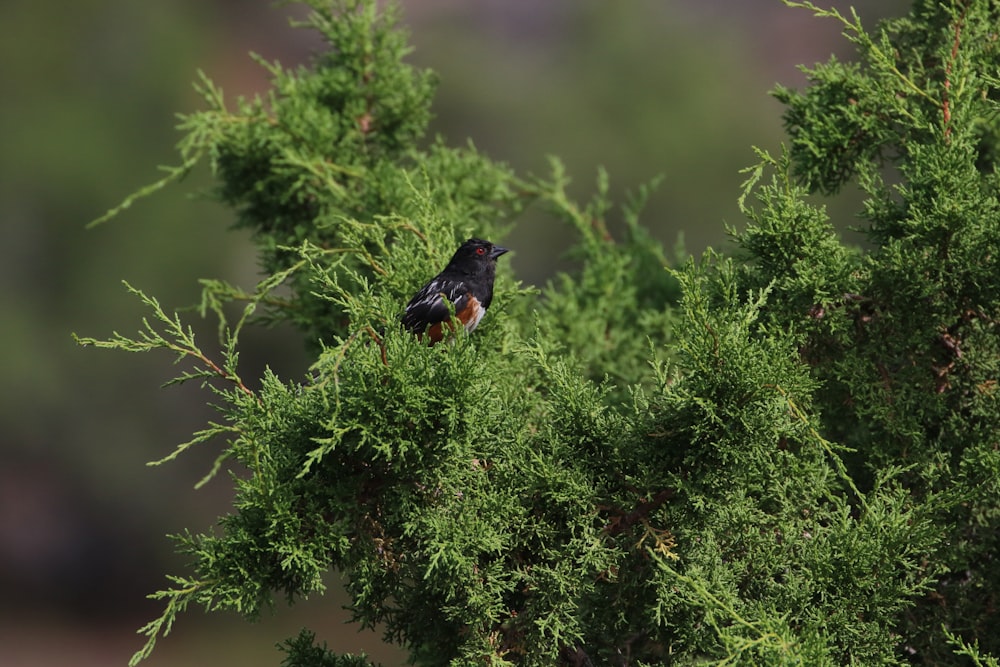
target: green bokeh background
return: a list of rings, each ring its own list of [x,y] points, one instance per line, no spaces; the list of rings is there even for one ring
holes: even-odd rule
[[[229,229],[232,214],[202,195],[212,183],[206,168],[91,231],[83,228],[131,191],[158,178],[157,165],[175,163],[176,113],[200,108],[191,84],[201,67],[232,97],[264,91],[266,75],[247,55],[250,50],[288,65],[304,63],[320,45],[314,36],[286,24],[302,8],[223,0],[141,3],[122,0],[80,0],[74,3],[7,1],[0,8],[0,384],[0,665],[123,665],[140,643],[133,630],[159,612],[144,595],[163,585],[163,574],[183,569],[164,533],[208,529],[230,500],[224,477],[198,492],[192,489],[215,455],[211,444],[166,467],[147,468],[145,462],[163,456],[214,415],[196,386],[158,390],[173,374],[172,359],[77,348],[71,336],[133,331],[144,311],[121,287],[122,278],[160,299],[169,309],[196,302],[199,277],[220,277],[249,287],[259,277],[248,238]],[[471,140],[480,150],[525,172],[544,173],[549,153],[565,160],[580,197],[590,191],[598,165],[608,168],[617,196],[661,174],[663,179],[643,218],[656,237],[671,247],[682,232],[689,252],[725,244],[724,224],[742,225],[736,205],[742,168],[754,162],[751,145],[777,150],[781,140],[780,106],[765,93],[776,83],[804,84],[795,64],[851,55],[837,25],[771,0],[506,0],[402,0],[415,49],[411,59],[440,73],[434,129],[456,144]],[[378,646],[377,636],[343,626],[342,596],[332,593],[248,626],[236,618],[189,613],[146,665],[278,665],[272,646],[306,624],[338,650],[367,650],[390,665],[400,654]],[[525,217],[505,244],[515,249],[512,264],[526,283],[543,283],[561,264],[566,229],[535,212]],[[252,331],[244,340],[245,377],[268,365],[286,377],[297,377],[309,363],[294,332]],[[831,215],[843,229],[852,223],[858,201],[849,194],[829,204]],[[902,3],[885,1],[858,8],[867,22],[902,10]],[[207,342],[215,329],[191,318]]]

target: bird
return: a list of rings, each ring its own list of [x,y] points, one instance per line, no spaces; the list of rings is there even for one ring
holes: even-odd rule
[[[497,259],[507,253],[508,249],[479,238],[470,238],[460,245],[444,269],[417,292],[408,303],[401,318],[402,326],[422,340],[426,337],[431,345],[441,341],[454,326],[451,321],[452,313],[462,324],[467,332],[472,332],[479,324],[492,301]]]

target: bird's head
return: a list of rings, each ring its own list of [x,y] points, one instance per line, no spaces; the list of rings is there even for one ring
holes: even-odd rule
[[[497,258],[510,251],[508,249],[485,240],[476,238],[471,238],[464,242],[455,253],[448,265],[448,269],[468,273],[475,273],[487,268],[494,268]]]

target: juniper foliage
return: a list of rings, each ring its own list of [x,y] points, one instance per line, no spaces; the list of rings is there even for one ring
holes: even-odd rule
[[[207,159],[218,178],[218,195],[253,233],[266,277],[253,291],[206,280],[201,314],[219,317],[224,358],[209,359],[181,319],[135,288],[153,314],[136,337],[84,338],[82,343],[136,351],[165,348],[191,364],[176,381],[202,380],[223,414],[167,459],[194,445],[223,447],[214,471],[229,469],[237,500],[216,531],[177,537],[192,569],[159,594],[165,613],[142,629],[149,640],[132,661],[142,660],[188,606],[237,611],[252,620],[282,598],[292,601],[323,591],[324,573],[344,574],[356,623],[381,629],[419,665],[886,664],[995,664],[997,615],[1000,484],[998,377],[1000,370],[1000,221],[997,196],[997,53],[1000,6],[996,1],[916,2],[910,15],[866,32],[857,17],[790,1],[839,22],[858,50],[857,64],[830,61],[807,70],[811,84],[800,92],[778,87],[791,144],[779,157],[761,151],[740,198],[749,225],[733,234],[739,252],[669,265],[667,254],[638,224],[646,189],[622,207],[623,238],[610,236],[607,176],[600,173],[592,201],[578,204],[566,195],[567,177],[556,160],[548,178],[523,178],[475,151],[425,136],[433,79],[405,63],[405,35],[373,0],[312,0],[308,27],[322,33],[330,48],[309,67],[289,70],[268,62],[274,88],[266,98],[229,103],[206,77],[200,83],[208,108],[185,118],[181,165],[145,195]],[[396,327],[400,304],[471,234],[500,240],[526,205],[543,205],[572,232],[578,271],[560,274],[540,291],[521,287],[502,264],[491,314],[473,336],[429,348]],[[242,380],[238,367],[239,333],[249,322],[295,323],[316,352],[308,377]],[[862,187],[864,249],[846,245],[810,194],[833,194],[849,182]],[[370,664],[363,656],[340,655],[305,632],[281,646],[287,667]],[[236,322],[225,319],[232,303],[243,305]]]

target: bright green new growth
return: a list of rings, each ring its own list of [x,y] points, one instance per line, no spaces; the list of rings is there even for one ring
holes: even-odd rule
[[[138,291],[155,315],[138,336],[81,342],[128,350],[169,349],[194,366],[177,380],[205,380],[224,415],[176,452],[221,435],[226,443],[215,469],[232,463],[238,498],[216,534],[179,537],[193,570],[154,597],[165,600],[165,614],[142,629],[150,639],[132,662],[142,659],[188,605],[235,610],[252,620],[273,603],[322,591],[322,575],[332,569],[345,574],[357,623],[378,625],[420,665],[885,664],[993,664],[998,648],[1000,477],[1000,226],[996,164],[1000,4],[917,2],[911,15],[866,34],[858,20],[796,2],[839,21],[858,48],[858,64],[819,64],[803,93],[778,88],[792,144],[784,156],[761,154],[740,199],[750,225],[735,235],[737,258],[709,255],[668,272],[664,252],[638,225],[644,192],[623,209],[624,239],[608,234],[607,176],[601,174],[593,202],[571,202],[558,161],[549,179],[526,180],[475,152],[424,139],[432,88],[429,76],[404,64],[405,36],[368,0],[313,1],[309,23],[331,46],[312,68],[289,71],[272,64],[273,94],[229,108],[207,78],[201,83],[209,109],[186,118],[180,173],[206,157],[219,179],[218,195],[253,233],[267,277],[251,294],[214,280],[205,283],[202,312],[219,316],[225,359],[208,359],[179,319]],[[401,305],[468,235],[500,240],[524,206],[542,204],[572,232],[580,268],[537,291],[519,288],[503,263],[490,316],[475,333],[429,349],[396,325]],[[241,380],[236,368],[241,327],[259,320],[297,324],[317,352],[309,377]],[[809,192],[833,193],[852,180],[864,190],[865,251],[843,245]],[[336,655],[305,631],[283,647],[287,667],[367,665],[365,657]],[[241,320],[227,325],[223,306],[244,302]]]

